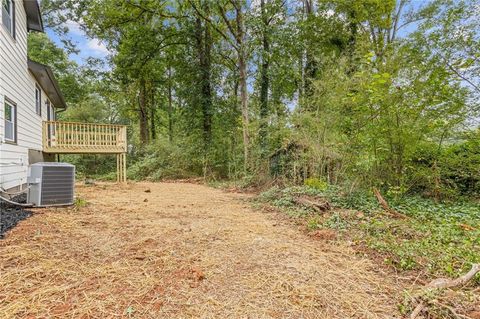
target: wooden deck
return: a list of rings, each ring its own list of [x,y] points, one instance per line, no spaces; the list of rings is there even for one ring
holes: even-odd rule
[[[117,154],[117,179],[122,182],[126,181],[126,164],[127,142],[127,127],[123,125],[102,124],[74,122],[48,121],[44,121],[42,133],[43,143],[43,150],[45,153],[64,154]]]
[[[65,154],[69,153],[76,154],[90,154],[106,153],[115,154],[127,152],[127,145],[126,126],[121,125],[99,124],[73,122],[45,121],[43,124],[43,146],[44,152],[48,153]]]

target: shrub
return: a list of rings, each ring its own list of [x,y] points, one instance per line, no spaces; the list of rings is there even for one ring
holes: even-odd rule
[[[470,137],[462,142],[452,144],[440,149],[437,145],[424,145],[416,150],[412,155],[408,165],[408,179],[410,182],[409,192],[413,194],[421,193],[424,196],[442,200],[451,200],[466,196],[471,196],[475,197],[480,195],[480,136],[475,137]]]
[[[311,187],[320,191],[323,191],[327,190],[328,186],[328,183],[323,180],[316,178],[308,178],[304,181],[304,185]]]
[[[191,160],[186,152],[176,145],[160,141],[148,146],[143,152],[143,154],[138,154],[139,159],[128,167],[127,176],[129,179],[138,180],[144,180],[144,179],[156,181],[166,178],[185,178],[195,175],[195,162]]]

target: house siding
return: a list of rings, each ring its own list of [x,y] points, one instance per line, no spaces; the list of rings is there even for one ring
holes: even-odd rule
[[[42,90],[42,117],[36,114],[35,105],[35,80],[28,70],[27,59],[27,28],[26,15],[22,0],[15,0],[16,32],[16,39],[13,39],[4,26],[0,24],[0,188],[7,189],[17,187],[26,183],[27,173],[29,162],[29,150],[42,151],[42,119],[46,119],[47,113],[45,102],[47,97]],[[17,105],[17,141],[15,145],[6,143],[4,137],[5,133],[4,126],[4,102],[6,97]]]

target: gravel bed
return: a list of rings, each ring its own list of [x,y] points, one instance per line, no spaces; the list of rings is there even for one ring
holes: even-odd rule
[[[17,225],[21,221],[31,216],[32,213],[24,208],[12,205],[4,202],[0,198],[0,240],[4,237],[5,233]],[[21,203],[26,203],[26,196],[27,195],[23,194],[12,198],[12,200]]]

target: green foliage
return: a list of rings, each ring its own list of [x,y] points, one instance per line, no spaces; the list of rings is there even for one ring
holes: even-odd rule
[[[129,318],[133,318],[136,311],[134,307],[132,306],[128,306],[126,310],[125,309],[125,313],[128,317]]]
[[[88,202],[84,199],[80,197],[76,197],[74,202],[74,206],[77,208],[79,208],[84,207],[88,205]]]
[[[469,124],[478,117],[479,21],[475,1],[451,1],[435,0],[416,5],[409,1],[377,0],[324,0],[299,4],[277,0],[265,1],[263,9],[245,0],[220,1],[218,6],[208,1],[166,2],[161,6],[154,0],[134,2],[122,0],[88,1],[84,0],[45,0],[40,4],[46,13],[45,23],[61,36],[67,50],[60,49],[43,34],[29,35],[29,55],[35,60],[52,66],[70,106],[63,119],[83,121],[130,124],[128,137],[134,152],[129,155],[130,177],[159,179],[163,176],[202,176],[212,179],[226,178],[241,181],[242,186],[267,184],[273,178],[288,184],[306,184],[327,192],[327,185],[348,186],[348,193],[360,193],[375,186],[395,198],[417,193],[440,200],[451,200],[464,196],[478,196],[478,135]],[[66,38],[66,22],[76,21],[83,30],[106,45],[111,53],[108,67],[87,63],[81,67],[68,60],[68,54],[75,50]],[[115,162],[84,157],[74,157],[74,161],[86,175],[104,175]],[[241,94],[243,79],[241,69],[247,66],[248,94]],[[340,199],[348,205],[356,205],[358,195]],[[234,30],[240,30],[245,36],[237,37]],[[469,131],[477,137],[464,136]]]
[[[333,229],[340,230],[344,230],[348,228],[348,224],[338,213],[334,213],[326,219],[323,223],[322,226]]]
[[[167,142],[158,142],[157,144],[149,146],[149,148],[143,151],[143,155],[139,155],[137,161],[128,166],[127,178],[134,180],[144,180],[144,179],[156,181],[163,179],[170,179],[192,177],[191,173],[195,164],[194,162],[190,161],[187,153],[181,148],[175,145],[171,145]]]
[[[327,190],[328,186],[328,183],[323,180],[316,178],[308,178],[304,181],[304,185],[314,188],[320,191],[324,191]]]
[[[116,155],[106,154],[81,154],[77,155],[73,154],[65,154],[60,156],[60,161],[74,164],[76,167],[76,179],[93,178],[99,178],[103,176],[107,177],[106,180],[109,180],[107,175],[112,174],[116,177]]]
[[[318,218],[317,218],[313,217],[315,218],[310,218],[307,223],[307,228],[309,231],[313,231],[318,229],[321,228],[321,224],[319,222]]]
[[[336,209],[332,212],[321,216],[305,218],[305,222],[308,229],[329,228],[341,231],[344,235],[354,242],[368,247],[384,254],[386,263],[404,270],[420,269],[427,270],[433,275],[442,275],[455,276],[467,270],[472,263],[479,263],[480,235],[480,205],[470,202],[459,202],[450,204],[439,203],[419,197],[387,198],[391,207],[411,218],[405,219],[396,219],[383,214],[373,195],[359,192],[347,194],[335,187],[330,187],[323,192],[310,187],[292,187],[284,188],[274,187],[259,195],[258,200],[262,202],[267,202],[277,207],[291,216],[299,217],[312,216],[312,212],[308,212],[295,204],[294,198],[300,196],[309,196],[327,199]]]
[[[384,253],[390,255],[386,261],[402,269],[426,269],[437,275],[447,274],[452,277],[466,270],[471,263],[478,262],[478,250],[480,243],[478,239],[479,233],[478,228],[473,230],[461,222],[462,219],[452,218],[456,208],[441,210],[442,213],[449,212],[443,216],[438,214],[430,219],[424,219],[425,215],[432,216],[419,207],[413,207],[407,212],[416,219],[411,221],[403,222],[381,218],[360,224],[362,232],[368,235],[364,240],[367,245]],[[479,215],[478,207],[472,208],[466,218],[469,224],[475,224],[475,219]]]
[[[77,64],[70,60],[66,52],[61,48],[55,45],[53,41],[49,39],[47,34],[33,32],[28,34],[28,57],[34,61],[47,65],[51,67],[61,88],[67,104],[79,102],[85,95],[86,92],[82,82],[81,70]]]
[[[453,200],[463,196],[479,197],[480,193],[480,176],[479,172],[480,168],[480,131],[477,130],[463,137],[463,139],[441,148],[434,145],[423,145],[416,150],[408,164],[408,174],[412,176],[413,181],[409,187],[409,191],[413,193],[420,193],[426,196],[442,200]]]

